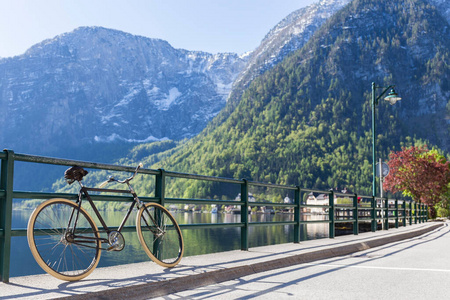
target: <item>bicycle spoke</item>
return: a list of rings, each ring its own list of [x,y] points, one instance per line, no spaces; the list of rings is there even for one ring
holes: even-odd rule
[[[33,255],[38,263],[43,267],[45,271],[58,278],[66,280],[78,280],[88,275],[97,266],[100,255],[100,239],[98,231],[92,220],[84,210],[80,210],[78,216],[74,218],[69,225],[69,220],[74,210],[79,209],[77,205],[69,200],[61,199],[52,199],[39,206],[30,218],[28,232],[28,239]],[[74,232],[73,224],[77,223],[77,228]]]
[[[153,203],[148,203],[138,211],[137,225],[138,237],[144,249],[151,259],[164,266],[172,267],[180,261],[183,251],[183,243],[180,230],[176,222],[167,210],[163,207]]]

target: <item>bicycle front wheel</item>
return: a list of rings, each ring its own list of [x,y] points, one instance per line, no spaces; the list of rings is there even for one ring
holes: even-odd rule
[[[28,223],[27,236],[30,249],[35,259],[42,269],[51,275],[59,279],[69,281],[74,281],[79,280],[87,276],[95,269],[99,262],[101,251],[101,244],[97,227],[92,219],[86,211],[82,208],[78,209],[78,205],[69,200],[56,198],[45,201],[37,207],[31,215]],[[74,230],[74,223],[76,226]]]
[[[167,209],[160,205],[155,203],[147,203],[140,208],[137,215],[136,224],[136,228],[139,240],[148,256],[155,262],[164,267],[173,267],[179,263],[182,257],[184,250],[184,246],[181,231],[176,221]]]

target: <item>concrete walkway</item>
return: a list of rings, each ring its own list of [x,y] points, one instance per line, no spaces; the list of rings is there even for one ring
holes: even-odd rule
[[[158,297],[156,300],[177,300],[181,299],[198,300],[208,299],[221,300],[237,299],[242,300],[264,300],[268,299],[285,300],[301,299],[316,300],[344,299],[349,300],[404,300],[419,299],[446,300],[450,299],[450,250],[450,226],[446,225],[423,235],[346,255],[248,275],[236,279]]]
[[[307,241],[297,244],[286,244],[253,248],[248,251],[232,251],[184,258],[178,266],[172,269],[165,269],[151,262],[124,265],[97,269],[84,280],[77,282],[67,282],[61,281],[49,275],[37,275],[11,278],[8,284],[0,283],[0,299],[50,299],[71,297],[73,299],[146,299],[179,293],[199,287],[216,284],[260,273],[301,264],[306,264],[316,261],[346,255],[421,235],[441,227],[446,223],[429,223],[421,224],[382,231],[336,237],[335,239],[326,239]]]

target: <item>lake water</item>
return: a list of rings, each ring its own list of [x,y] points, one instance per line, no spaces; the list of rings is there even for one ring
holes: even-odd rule
[[[212,229],[186,229],[182,230],[185,247],[185,252],[184,256],[188,256],[234,250],[240,249],[240,228],[216,228]],[[29,248],[26,237],[12,237],[10,277],[45,273],[35,261]],[[136,232],[124,232],[126,246],[121,252],[112,252],[102,251],[99,267],[149,261],[138,240]],[[294,225],[279,225],[275,226],[249,226],[249,246],[252,247],[293,242]],[[177,212],[173,214],[179,224],[220,223],[235,223],[240,222],[240,215],[220,213],[207,213]],[[328,237],[328,224],[314,224],[302,225],[301,232],[301,240],[308,240]],[[293,221],[294,216],[290,214],[257,214],[249,216],[249,222],[262,222]],[[31,210],[13,210],[12,229],[26,229]],[[126,212],[122,211],[100,211],[108,225],[118,226]],[[126,225],[135,225],[135,213],[132,213]],[[323,216],[307,216],[311,218],[323,218]],[[101,224],[96,220],[97,225]]]

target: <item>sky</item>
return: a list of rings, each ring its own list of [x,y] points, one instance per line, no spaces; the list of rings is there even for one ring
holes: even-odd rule
[[[199,50],[212,53],[225,52],[243,53],[254,50],[269,31],[288,14],[319,0],[160,0],[0,0],[0,57],[9,57],[22,54],[33,45],[42,41],[73,30],[81,26],[101,26],[151,38],[158,38],[168,41],[173,47],[191,50]]]

